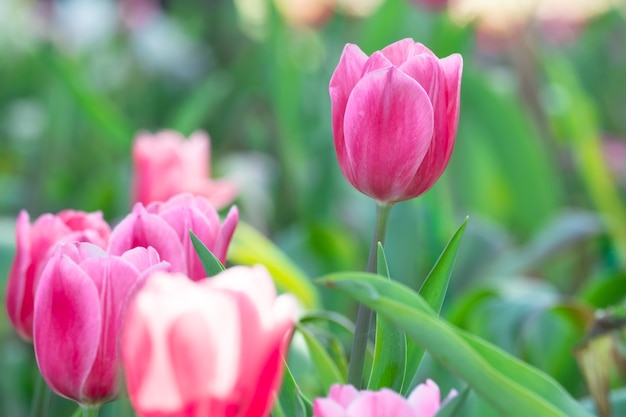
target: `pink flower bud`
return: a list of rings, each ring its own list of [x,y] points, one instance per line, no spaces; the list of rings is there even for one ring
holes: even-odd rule
[[[58,245],[42,273],[35,300],[34,319],[34,345],[37,362],[43,378],[54,392],[83,404],[98,404],[114,399],[118,392],[117,375],[119,365],[117,353],[119,334],[128,296],[153,271],[166,269],[168,264],[161,261],[153,248],[135,248],[119,256],[108,255],[103,249],[89,243],[72,243]]]
[[[134,247],[154,247],[162,259],[170,263],[172,272],[181,272],[196,280],[206,277],[202,265],[189,236],[189,230],[193,231],[204,244],[221,262],[225,263],[227,251],[238,221],[238,209],[233,206],[221,226],[217,210],[203,197],[186,194],[180,194],[163,203],[155,202],[145,207],[140,203],[136,204],[132,212],[115,227],[111,235],[109,250],[112,254],[120,254]]]
[[[140,417],[195,417],[200,416],[223,417],[263,417],[268,415],[282,379],[283,359],[294,323],[296,303],[290,295],[277,296],[272,280],[265,267],[233,267],[211,279],[195,282],[182,275],[159,273],[152,275],[145,285],[130,302],[122,332],[121,351],[128,393],[135,410]]]
[[[439,387],[432,380],[428,380],[423,384],[418,385],[409,396],[407,400],[399,394],[386,388],[376,392],[367,390],[357,391],[352,385],[333,385],[327,398],[319,398],[314,401],[313,408],[313,417],[434,417],[442,406]],[[456,391],[452,389],[444,403],[457,395]]]
[[[62,242],[80,241],[89,242],[104,248],[108,243],[110,228],[107,223],[103,220],[100,212],[90,213],[68,210],[62,211],[56,215],[48,214],[41,215],[31,226],[28,213],[22,210],[17,218],[16,231],[16,251],[14,260],[10,270],[7,284],[6,303],[9,318],[19,335],[26,341],[32,341],[33,327],[33,312],[34,298],[40,275],[46,262],[50,256],[50,249],[56,244]]]
[[[383,204],[389,204],[417,197],[431,188],[446,168],[452,152],[458,127],[462,58],[457,53],[440,60],[425,46],[410,39],[405,39],[392,44],[368,57],[355,45],[347,44],[331,80],[329,90],[332,107],[332,118],[334,141],[340,167],[344,175],[356,189]]]
[[[165,130],[155,134],[143,133],[138,134],[134,141],[132,150],[134,166],[134,200],[145,205],[155,201],[164,201],[177,194],[185,192],[205,196],[218,209],[230,204],[236,197],[236,188],[234,184],[223,180],[209,180],[210,154],[210,143],[208,135],[203,132],[194,132],[187,141],[179,132]]]

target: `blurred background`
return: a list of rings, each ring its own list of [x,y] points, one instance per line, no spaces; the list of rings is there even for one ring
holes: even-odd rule
[[[459,51],[464,57],[461,115],[456,147],[447,172],[431,191],[416,200],[397,204],[392,213],[386,249],[392,277],[417,289],[455,230],[469,216],[443,315],[457,325],[475,332],[556,377],[576,398],[590,395],[576,359],[583,353],[598,365],[617,394],[623,384],[621,355],[602,356],[585,337],[597,324],[597,311],[619,318],[626,285],[626,5],[617,0],[175,0],[0,0],[0,304],[14,251],[14,222],[19,209],[27,209],[31,217],[68,208],[102,212],[112,224],[130,211],[131,143],[137,131],[170,128],[187,135],[199,128],[208,132],[212,141],[212,174],[238,183],[241,218],[267,235],[312,278],[333,271],[364,269],[373,224],[374,204],[349,186],[337,166],[331,131],[328,83],[346,42],[356,43],[368,54],[407,36],[430,47],[440,58]],[[5,314],[0,314],[0,416],[27,416],[36,373],[32,350],[15,335]],[[324,306],[353,317],[355,307],[342,296],[321,289]],[[438,376],[444,392],[460,383],[433,364],[422,369],[425,376]],[[50,415],[71,415],[73,405],[55,397]],[[492,415],[486,406],[470,397],[466,415]],[[612,351],[623,349],[619,331],[605,331]],[[296,378],[306,379],[306,368]]]

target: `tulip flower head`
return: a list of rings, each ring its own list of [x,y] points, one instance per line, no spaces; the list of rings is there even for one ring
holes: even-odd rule
[[[16,226],[16,251],[14,260],[9,273],[6,294],[6,304],[9,318],[21,338],[27,341],[32,341],[33,331],[33,313],[35,292],[39,281],[40,274],[51,254],[51,250],[57,243],[77,241],[89,242],[103,248],[107,246],[110,233],[110,226],[103,220],[101,212],[89,213],[70,210],[62,211],[56,215],[46,214],[39,216],[31,226],[29,214],[23,210],[18,216]]]
[[[264,417],[268,415],[282,379],[283,358],[294,323],[295,301],[290,295],[277,296],[272,279],[263,266],[230,268],[210,279],[195,282],[180,274],[157,273],[153,275],[130,302],[122,334],[121,351],[129,396],[138,417]]]
[[[440,60],[425,46],[410,39],[405,39],[392,44],[368,57],[357,45],[347,44],[330,82],[329,89],[332,107],[332,122],[334,141],[339,164],[344,175],[356,189],[383,204],[391,204],[416,197],[430,189],[445,170],[453,150],[458,126],[462,59],[457,53]]]
[[[34,321],[34,345],[37,362],[43,378],[53,391],[60,395],[86,405],[97,405],[115,398],[118,391],[117,377],[119,369],[118,351],[119,333],[128,297],[153,271],[167,269],[168,264],[160,261],[157,252],[151,248],[135,248],[119,256],[110,255],[100,248],[90,243],[70,243],[57,246],[42,273],[35,300]]]
[[[234,184],[224,180],[209,180],[210,168],[210,138],[205,132],[195,132],[187,139],[177,132],[166,130],[155,134],[143,133],[138,134],[134,141],[132,150],[134,169],[134,201],[147,205],[152,202],[159,201],[165,201],[177,194],[187,192],[205,197],[218,209],[226,206],[234,200],[237,192]]]
[[[333,385],[327,398],[315,399],[313,406],[313,417],[434,417],[442,406],[439,387],[432,380],[428,380],[423,384],[418,385],[406,399],[399,394],[389,389],[383,389],[377,392],[365,390],[359,391],[350,385]],[[453,389],[444,401],[445,402],[457,395]]]
[[[162,259],[170,263],[172,272],[180,272],[195,280],[205,278],[204,270],[190,239],[189,230],[193,231],[204,244],[221,262],[225,263],[227,251],[238,221],[238,210],[233,205],[222,225],[216,210],[206,198],[189,194],[180,194],[163,203],[156,202],[144,207],[141,203],[137,203],[130,214],[115,227],[111,235],[109,250],[112,254],[120,254],[135,247],[154,247]]]

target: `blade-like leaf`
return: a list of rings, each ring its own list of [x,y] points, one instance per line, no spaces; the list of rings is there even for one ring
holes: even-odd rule
[[[211,277],[220,273],[225,270],[224,266],[221,263],[204,244],[191,230],[190,233],[190,237],[195,250],[201,262],[207,277]]]
[[[364,273],[343,273],[325,277],[321,281],[329,286],[341,289],[402,328],[408,336],[422,346],[438,361],[467,382],[470,388],[500,412],[502,416],[521,417],[532,415],[546,417],[592,417],[567,392],[550,377],[478,337],[455,328],[439,317],[428,305],[420,295],[397,283],[389,281],[385,278]]]
[[[296,265],[277,247],[268,239],[248,224],[239,221],[228,252],[228,259],[234,263],[246,265],[263,264],[269,271],[277,286],[280,290],[294,294],[306,308],[314,308],[320,305],[318,292],[304,272]]]
[[[377,316],[376,321],[376,330],[374,354],[373,361],[368,384],[368,389],[374,390],[378,390],[384,387],[390,388],[396,391],[401,390],[405,375],[406,354],[407,342],[404,333],[394,324],[388,321],[384,317]],[[378,274],[389,277],[389,272],[385,254],[381,242],[378,243],[377,266]]]
[[[296,327],[297,331],[303,336],[309,350],[313,362],[318,373],[320,385],[323,392],[328,392],[332,384],[338,383],[343,384],[345,383],[345,379],[342,375],[338,367],[334,362],[329,354],[322,345],[308,329],[304,325],[297,324]]]
[[[460,241],[469,219],[467,217],[450,240],[421,287],[419,293],[435,312],[439,313],[441,309],[448,287],[451,274],[456,258]],[[412,390],[419,382],[414,379],[424,354],[424,349],[413,342],[407,343],[406,362],[406,370],[405,383],[402,388],[402,393],[406,394]]]
[[[281,389],[275,406],[279,409],[278,413],[286,417],[307,417],[311,414],[307,412],[307,408],[304,403],[309,401],[304,399],[302,394],[287,364],[285,364],[285,369]]]

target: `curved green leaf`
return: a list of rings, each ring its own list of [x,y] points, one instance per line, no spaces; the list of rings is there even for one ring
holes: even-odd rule
[[[471,388],[504,416],[519,417],[535,416],[550,417],[591,417],[588,413],[559,385],[550,377],[485,341],[473,335],[455,328],[438,316],[418,294],[399,284],[371,274],[363,273],[343,273],[324,277],[321,282],[331,287],[337,287],[404,329],[407,335],[426,349],[436,360],[466,381]]]
[[[321,344],[309,330],[304,325],[296,324],[296,330],[303,336],[309,350],[313,362],[318,372],[319,379],[323,392],[328,392],[332,384],[338,383],[343,384],[345,383],[345,379],[337,366],[329,354]]]
[[[190,230],[190,237],[195,250],[200,260],[207,277],[211,277],[216,275],[225,270],[224,266],[197,236]]]

